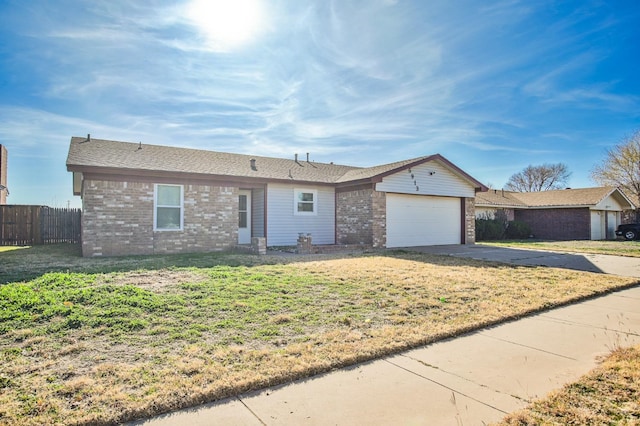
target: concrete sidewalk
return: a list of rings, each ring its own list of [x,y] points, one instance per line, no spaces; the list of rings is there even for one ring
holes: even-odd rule
[[[336,371],[297,382],[162,416],[133,424],[151,426],[180,425],[390,425],[480,425],[500,420],[505,414],[526,406],[532,400],[577,379],[594,367],[599,356],[608,354],[614,348],[640,344],[640,286],[550,311],[375,361]]]

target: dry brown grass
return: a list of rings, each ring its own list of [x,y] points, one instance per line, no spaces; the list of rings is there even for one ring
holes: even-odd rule
[[[640,241],[624,241],[620,240],[614,241],[595,241],[585,240],[563,241],[514,240],[516,241],[483,241],[482,244],[504,247],[509,247],[525,249],[546,250],[563,252],[599,254],[632,257],[640,257]]]
[[[633,284],[632,279],[541,267],[517,267],[449,257],[400,252],[383,254],[260,260],[269,264],[225,267],[225,261],[237,265],[238,256],[216,258],[214,266],[185,269],[179,268],[67,276],[71,284],[85,278],[87,288],[130,285],[144,289],[145,295],[172,303],[183,303],[184,310],[144,313],[148,326],[117,334],[107,327],[77,327],[51,333],[41,331],[63,318],[53,317],[48,323],[17,327],[0,336],[0,423],[36,425],[56,423],[75,424],[109,424],[173,410],[300,378],[400,351],[497,322]],[[210,308],[222,297],[227,297],[229,309]]]
[[[595,369],[576,382],[565,386],[560,390],[553,392],[545,398],[535,402],[528,408],[509,415],[498,425],[504,426],[563,425],[640,425],[640,345],[633,348],[617,349]]]

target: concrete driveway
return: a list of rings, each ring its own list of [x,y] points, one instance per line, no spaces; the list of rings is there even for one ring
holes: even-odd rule
[[[479,244],[473,245],[453,245],[412,247],[406,249],[427,253],[500,262],[518,265],[541,266],[553,267],[640,278],[640,258],[593,254],[566,253],[536,250],[530,250],[496,247]]]

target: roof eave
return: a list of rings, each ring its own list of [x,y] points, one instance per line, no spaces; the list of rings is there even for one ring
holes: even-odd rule
[[[523,209],[527,208],[526,206],[518,205],[498,204],[482,203],[481,201],[480,203],[476,201],[475,205],[476,207],[495,208],[506,208],[519,209]]]
[[[637,207],[627,196],[624,192],[624,191],[619,188],[615,188],[606,196],[610,196],[613,194],[617,192],[629,205],[631,210],[636,209]],[[604,196],[603,201],[605,197]]]
[[[560,209],[581,208],[590,208],[595,207],[595,204],[575,204],[571,205],[537,205],[539,206],[534,205],[530,205],[526,208],[531,209]]]
[[[130,169],[110,167],[86,166],[67,164],[67,170],[70,172],[80,172],[90,177],[94,176],[129,178],[160,178],[164,179],[171,178],[176,178],[182,180],[192,180],[213,182],[218,181],[234,182],[248,184],[281,183],[292,183],[309,185],[332,186],[336,185],[331,182],[327,182],[290,178],[276,178],[227,175],[187,172],[174,172],[157,170]]]

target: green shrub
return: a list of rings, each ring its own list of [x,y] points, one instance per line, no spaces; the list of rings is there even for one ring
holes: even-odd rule
[[[531,227],[527,223],[520,221],[514,221],[516,220],[508,222],[505,236],[509,239],[528,239],[531,235]]]
[[[492,215],[486,213],[475,220],[476,230],[476,241],[496,240],[500,240],[504,238],[507,225],[507,220],[506,213],[502,210],[498,210]]]

